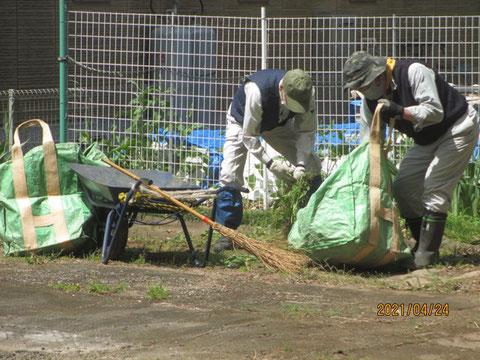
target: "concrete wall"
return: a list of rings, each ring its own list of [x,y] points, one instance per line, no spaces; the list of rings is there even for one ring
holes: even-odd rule
[[[58,33],[58,0],[2,0],[0,6],[0,90],[11,88],[23,89],[36,88],[52,88],[58,86]],[[205,0],[179,0],[178,14],[186,14],[201,15],[203,2],[203,15],[255,17],[259,16],[261,5],[267,6],[268,17],[311,17],[335,15],[376,16],[401,15],[480,15],[480,0],[453,1],[449,0],[332,0],[317,1],[307,0]],[[151,13],[151,6],[155,13],[164,14],[169,9],[173,8],[174,0],[92,0],[68,0],[69,10]]]

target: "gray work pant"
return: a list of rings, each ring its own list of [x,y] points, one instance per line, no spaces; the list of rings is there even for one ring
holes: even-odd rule
[[[454,190],[471,158],[473,152],[479,140],[479,116],[472,106],[469,106],[467,113],[459,119],[445,134],[432,144],[426,145],[415,145],[407,151],[400,165],[399,171],[394,181],[393,188],[394,197],[397,201],[401,216],[405,218],[417,218],[423,216],[425,210],[443,213],[447,213],[450,207]]]

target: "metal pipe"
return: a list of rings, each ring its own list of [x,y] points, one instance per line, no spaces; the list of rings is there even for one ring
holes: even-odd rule
[[[59,65],[59,86],[60,92],[59,97],[59,117],[60,121],[59,138],[59,142],[66,142],[67,136],[67,125],[68,93],[68,89],[67,85],[68,81],[67,60],[67,9],[66,0],[59,0],[59,59],[58,57]]]
[[[9,144],[9,149],[11,150],[13,143],[13,136],[15,121],[15,90],[13,89],[9,89],[8,92],[8,116],[9,136],[8,142]],[[5,123],[4,126],[6,125]]]
[[[261,6],[261,65],[261,69],[267,69],[267,29],[266,8]],[[263,206],[265,210],[269,208],[268,185],[268,171],[266,166],[264,163],[262,170],[264,182],[263,180]],[[265,141],[265,151],[267,151],[268,144]]]

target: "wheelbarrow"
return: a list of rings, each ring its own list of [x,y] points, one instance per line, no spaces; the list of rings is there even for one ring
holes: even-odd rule
[[[165,199],[153,195],[142,189],[142,183],[154,185],[163,190],[173,194],[186,196],[189,200],[191,207],[196,207],[209,199],[213,199],[211,218],[215,220],[216,206],[216,196],[221,192],[227,190],[237,190],[248,193],[248,189],[229,186],[222,187],[215,190],[201,190],[199,186],[192,185],[167,172],[154,170],[129,170],[141,179],[136,181],[113,168],[108,167],[71,163],[67,165],[77,173],[88,200],[93,206],[97,221],[100,225],[100,237],[103,237],[102,250],[102,263],[107,264],[109,260],[117,260],[125,249],[128,238],[128,229],[136,222],[136,217],[140,213],[174,216],[179,220],[192,258],[195,266],[204,267],[208,261],[213,233],[213,230],[210,226],[202,261],[195,250],[183,215],[184,211]],[[140,223],[144,225],[161,225],[160,221],[151,223]]]

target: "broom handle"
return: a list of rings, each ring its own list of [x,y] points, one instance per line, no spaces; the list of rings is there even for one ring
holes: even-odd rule
[[[211,226],[216,223],[210,219],[202,214],[184,204],[171,196],[157,187],[153,185],[143,184],[153,191],[158,193],[172,203],[173,203],[201,220]],[[103,163],[104,162],[128,176],[139,182],[140,178],[134,174],[105,158],[102,158]]]

